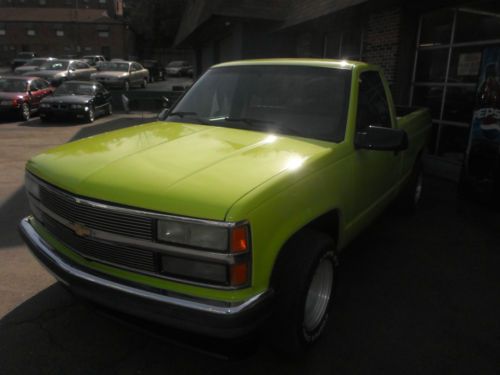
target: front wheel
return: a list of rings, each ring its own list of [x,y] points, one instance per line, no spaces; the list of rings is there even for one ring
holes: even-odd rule
[[[112,105],[113,104],[109,103],[106,109],[105,114],[108,115],[112,115],[113,112]]]
[[[285,247],[277,263],[273,278],[273,287],[276,292],[276,309],[273,314],[270,325],[273,346],[279,351],[290,354],[302,352],[314,343],[322,334],[327,322],[334,292],[335,280],[335,248],[333,239],[322,233],[310,230],[303,230],[292,238]]]
[[[148,79],[146,78],[144,78],[142,84],[141,83],[141,88],[146,88],[148,83]]]
[[[27,121],[30,119],[31,115],[31,111],[30,107],[28,103],[23,103],[21,106],[21,117],[22,121]]]
[[[89,109],[87,115],[87,122],[91,123],[94,122],[95,118],[95,111],[93,106],[89,106]]]

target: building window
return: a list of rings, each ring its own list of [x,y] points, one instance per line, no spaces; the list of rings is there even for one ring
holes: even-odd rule
[[[107,0],[99,0],[99,3],[102,4],[106,4],[107,2]]]
[[[6,34],[6,32],[5,28],[1,27],[0,28],[0,36],[5,36]]]
[[[497,13],[488,11],[480,7],[476,9],[472,6],[467,8],[443,9],[422,16],[420,22],[420,32],[415,60],[410,101],[411,105],[429,107],[433,121],[433,137],[430,151],[436,155],[458,163],[462,162],[468,143],[468,131],[472,119],[476,98],[476,88],[479,78],[481,61],[486,47],[500,45],[500,18]]]
[[[109,31],[99,31],[98,34],[99,37],[104,38],[108,38],[109,36]]]
[[[32,29],[27,29],[26,32],[27,35],[30,36],[36,36],[36,30]]]
[[[62,30],[56,30],[56,36],[61,37],[65,36],[64,35],[64,31]]]
[[[39,0],[39,5],[46,5],[47,4],[46,0]]]

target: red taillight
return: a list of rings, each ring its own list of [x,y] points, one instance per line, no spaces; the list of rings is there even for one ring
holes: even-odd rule
[[[231,253],[239,253],[246,252],[249,248],[249,233],[247,225],[242,225],[244,226],[239,226],[231,229],[230,247]]]

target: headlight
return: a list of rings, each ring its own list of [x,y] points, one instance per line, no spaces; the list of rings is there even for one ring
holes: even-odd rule
[[[227,250],[229,239],[228,228],[222,226],[176,221],[158,221],[158,239],[161,241],[195,247],[208,249],[222,252]]]
[[[33,196],[38,199],[40,199],[40,186],[30,175],[26,174],[25,181],[25,187],[27,192]]]
[[[11,100],[2,100],[1,102],[0,100],[0,105],[3,106],[13,106],[13,103],[15,103]]]
[[[81,109],[85,106],[81,104],[71,104],[70,107],[72,109]]]

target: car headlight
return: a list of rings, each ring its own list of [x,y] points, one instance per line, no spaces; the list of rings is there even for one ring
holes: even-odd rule
[[[70,107],[72,109],[81,109],[85,106],[81,104],[71,104]]]
[[[213,250],[222,252],[228,250],[228,241],[229,237],[228,228],[222,226],[201,224],[188,222],[176,221],[168,221],[160,220],[158,223],[158,239],[161,241],[177,244]]]
[[[40,199],[40,185],[28,174],[26,174],[25,179],[25,187],[27,192],[33,196],[38,199]]]
[[[0,100],[0,105],[3,106],[13,106],[14,104],[15,103],[11,100],[2,100],[1,102]]]

